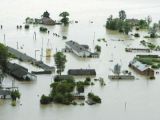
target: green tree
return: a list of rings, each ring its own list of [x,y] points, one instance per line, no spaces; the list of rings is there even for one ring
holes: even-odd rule
[[[11,92],[11,97],[14,102],[17,98],[20,99],[20,92],[17,90],[15,90]]]
[[[65,24],[68,24],[69,22],[69,17],[68,19],[69,13],[65,11],[65,12],[60,13],[60,15],[58,16],[62,17],[61,22]]]
[[[148,28],[149,27],[152,21],[152,17],[150,16],[148,16],[146,20],[148,24]]]
[[[62,71],[63,72],[65,68],[65,63],[67,62],[66,57],[62,52],[57,52],[54,56],[55,63],[57,68],[57,73],[61,75]]]
[[[3,71],[6,69],[7,62],[8,56],[8,51],[7,47],[0,43],[0,66]]]
[[[150,34],[151,39],[152,38],[156,38],[157,36],[158,26],[159,28],[158,24],[154,23],[152,28],[150,28],[150,33],[149,31]]]
[[[119,18],[124,21],[126,18],[126,14],[124,10],[120,10],[122,11],[119,11]]]
[[[50,18],[50,15],[48,11],[45,11],[42,16],[43,17]]]

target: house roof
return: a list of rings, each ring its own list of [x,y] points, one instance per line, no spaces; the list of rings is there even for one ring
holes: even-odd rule
[[[84,52],[85,51],[89,52],[86,48],[86,46],[78,44],[78,43],[73,41],[69,41],[65,43],[67,44],[67,45],[71,47],[71,48],[79,53],[80,52]]]
[[[131,65],[137,68],[137,69],[141,71],[145,71],[147,69],[151,67],[145,64],[142,64],[142,63],[136,60],[134,60],[129,63],[131,64],[133,64]]]
[[[69,75],[96,75],[96,73],[95,69],[69,69],[68,72]]]
[[[12,75],[17,78],[23,78],[23,76],[28,74],[28,69],[21,66],[15,63],[11,63],[9,62],[8,61],[7,66],[8,73]]]

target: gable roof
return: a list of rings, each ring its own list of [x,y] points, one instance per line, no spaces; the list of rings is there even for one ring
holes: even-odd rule
[[[78,44],[78,43],[73,41],[69,41],[65,43],[67,44],[67,45],[71,47],[71,48],[79,53],[80,52],[85,52],[83,51],[89,52],[86,48],[86,46]]]

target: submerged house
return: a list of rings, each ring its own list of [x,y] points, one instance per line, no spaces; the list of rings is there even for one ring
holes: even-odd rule
[[[94,76],[96,75],[96,73],[95,69],[69,69],[68,71],[68,75],[79,76],[84,75],[85,76],[89,75]]]
[[[42,24],[47,25],[55,25],[57,23],[55,21],[50,18],[44,17],[42,19]]]
[[[78,43],[74,41],[70,41],[66,42],[66,48],[70,50],[69,51],[73,52],[75,54],[80,57],[99,57],[99,54],[97,53],[93,53],[89,51],[89,46],[87,45],[81,45]]]
[[[140,74],[143,75],[147,76],[151,78],[155,78],[154,73],[154,71],[149,65],[143,64],[140,62],[136,60],[134,60],[129,63],[129,67],[131,68]]]
[[[36,78],[36,76],[28,72],[28,69],[19,65],[15,63],[11,63],[9,62],[8,61],[7,66],[6,72],[10,75],[14,77],[19,80],[35,80]]]

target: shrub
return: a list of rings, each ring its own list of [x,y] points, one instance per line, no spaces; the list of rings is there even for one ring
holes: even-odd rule
[[[40,27],[40,32],[47,32],[47,28],[43,27]]]
[[[100,97],[95,95],[92,93],[88,93],[88,98],[92,100],[93,102],[97,103],[101,103],[101,98]]]
[[[140,37],[139,33],[135,33],[134,36],[135,37]]]
[[[16,101],[17,98],[20,99],[20,92],[17,90],[15,90],[11,92],[11,97],[13,101]]]
[[[42,95],[40,101],[41,104],[50,104],[48,103],[52,102],[52,98],[48,96]]]
[[[25,29],[29,29],[30,26],[29,25],[25,25]]]

